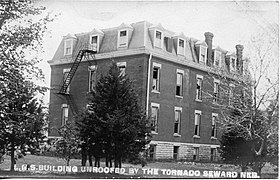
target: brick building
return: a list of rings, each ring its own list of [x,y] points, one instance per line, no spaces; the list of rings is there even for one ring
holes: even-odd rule
[[[49,117],[50,121],[49,125],[50,129],[49,137],[58,137],[57,129],[67,121],[72,121],[75,113],[87,107],[87,94],[92,88],[95,82],[102,73],[106,73],[109,68],[112,59],[117,62],[119,68],[133,80],[143,107],[153,119],[155,127],[152,131],[153,138],[150,144],[150,158],[159,159],[217,160],[217,149],[219,145],[217,138],[219,134],[216,118],[219,118],[219,110],[211,106],[217,99],[219,91],[219,81],[209,77],[209,71],[214,68],[223,69],[230,74],[242,76],[243,70],[242,51],[244,46],[236,45],[236,52],[232,53],[212,44],[213,34],[209,32],[205,32],[205,41],[187,37],[183,33],[177,34],[164,28],[160,25],[154,25],[145,21],[129,25],[123,24],[117,27],[99,30],[94,29],[90,32],[64,36],[52,60],[48,61],[51,67],[51,83]],[[204,96],[206,91],[213,93],[213,101],[208,101]],[[205,83],[206,79],[210,79],[212,83]]]

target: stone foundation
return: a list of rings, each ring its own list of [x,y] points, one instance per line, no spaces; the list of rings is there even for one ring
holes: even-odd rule
[[[216,156],[214,159],[214,161],[220,160],[219,155],[217,148],[219,145],[196,144],[186,143],[177,143],[156,141],[153,141],[150,143],[156,145],[155,155],[154,157],[159,160],[162,159],[173,159],[174,147],[175,146],[179,146],[178,157],[179,158],[176,160],[180,160],[193,161],[194,151],[194,147],[199,148],[199,160],[197,161],[211,161],[211,148],[216,148]]]

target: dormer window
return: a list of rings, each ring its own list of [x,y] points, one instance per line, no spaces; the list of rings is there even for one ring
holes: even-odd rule
[[[73,39],[66,39],[64,42],[64,55],[71,55],[73,50]]]
[[[162,32],[157,30],[155,32],[155,39],[154,43],[155,47],[162,48],[162,43],[163,41]]]
[[[214,66],[217,67],[221,67],[221,61],[222,55],[220,51],[215,50],[214,53]]]
[[[185,40],[181,39],[179,39],[178,42],[178,54],[185,55]]]
[[[99,39],[97,35],[91,35],[90,38],[89,50],[96,51],[97,52],[99,48]]]
[[[120,30],[118,34],[118,45],[119,49],[121,47],[127,47],[128,45],[128,35],[127,30]]]
[[[199,53],[200,51],[199,56],[199,62],[206,63],[207,53],[207,47],[201,46],[200,45],[200,49]]]

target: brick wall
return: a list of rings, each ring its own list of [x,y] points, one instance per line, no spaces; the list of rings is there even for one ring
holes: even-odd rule
[[[107,73],[111,64],[112,59],[102,59],[104,60],[81,62],[74,76],[70,85],[70,95],[79,112],[85,109],[87,102],[87,96],[89,88],[89,76],[88,67],[92,65],[97,65],[97,79],[103,74]],[[63,69],[71,68],[71,64],[63,64],[59,65],[51,66],[51,82],[50,99],[50,103],[49,107],[50,111],[49,116],[50,120],[49,127],[50,127],[49,136],[59,136],[56,129],[60,127],[62,123],[62,107],[61,109],[62,104],[68,104],[66,98],[62,95],[57,94],[59,91],[63,83]],[[139,100],[144,110],[146,98],[146,91],[147,65],[147,55],[138,55],[136,56],[129,56],[122,58],[114,58],[114,61],[119,62],[126,62],[126,68],[125,72],[133,82],[136,90],[139,96]],[[73,113],[69,107],[69,121],[73,121]]]
[[[150,97],[150,102],[156,103],[160,104],[158,127],[159,131],[157,135],[154,135],[154,139],[160,141],[182,142],[187,143],[215,144],[219,144],[217,140],[211,138],[212,113],[218,113],[218,111],[212,108],[212,101],[206,93],[213,93],[213,81],[212,77],[209,78],[207,73],[202,71],[177,64],[153,57],[152,61],[161,64],[162,66],[160,70],[160,93],[155,93],[151,92]],[[173,136],[174,124],[174,106],[178,107],[182,107],[181,122],[181,136]],[[176,83],[176,70],[178,69],[184,70],[183,83],[183,98],[176,97],[175,93]],[[204,76],[203,83],[203,98],[202,102],[195,101],[196,91],[196,75],[198,74]],[[200,138],[193,138],[194,132],[194,113],[196,109],[202,111],[202,115],[200,127]],[[152,84],[152,78],[151,81]]]

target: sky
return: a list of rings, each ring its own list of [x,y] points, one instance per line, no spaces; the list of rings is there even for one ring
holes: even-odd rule
[[[58,15],[54,22],[48,25],[50,33],[44,40],[44,52],[40,57],[44,59],[39,65],[43,70],[46,77],[45,86],[50,87],[50,67],[47,61],[51,60],[63,37],[69,33],[73,34],[83,32],[88,32],[95,28],[98,29],[116,27],[124,23],[130,24],[144,20],[154,24],[160,23],[164,28],[176,33],[183,33],[188,37],[192,37],[200,40],[204,40],[204,32],[211,32],[214,34],[213,45],[218,45],[222,48],[234,52],[236,44],[243,44],[245,57],[248,50],[245,46],[253,35],[257,34],[261,29],[269,35],[273,32],[267,27],[271,24],[279,24],[279,5],[278,1],[103,1],[81,0],[39,0],[36,5],[41,5],[46,7],[46,11]],[[49,100],[49,94],[46,94],[44,99],[47,104]]]

